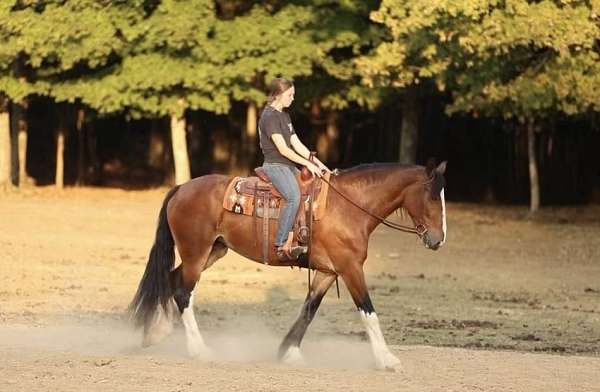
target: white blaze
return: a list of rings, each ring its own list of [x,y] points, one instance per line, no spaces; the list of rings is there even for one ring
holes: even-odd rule
[[[444,244],[446,240],[446,231],[447,233],[446,217],[445,201],[444,192],[444,188],[441,189],[440,195],[442,206],[442,222],[443,238],[440,244],[440,246]]]

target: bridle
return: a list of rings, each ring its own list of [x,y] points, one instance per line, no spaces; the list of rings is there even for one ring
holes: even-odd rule
[[[399,231],[416,234],[420,237],[422,237],[427,233],[428,229],[424,224],[420,223],[413,227],[407,226],[392,222],[369,211],[359,205],[344,194],[333,185],[325,178],[321,177],[320,179],[330,186],[330,188],[337,192],[340,196],[353,205],[368,215],[376,219],[386,226]],[[431,178],[426,181],[420,184],[425,185],[432,182],[434,178]]]

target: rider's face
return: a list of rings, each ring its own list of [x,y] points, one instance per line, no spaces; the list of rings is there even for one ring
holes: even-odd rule
[[[292,86],[282,93],[280,97],[280,101],[283,107],[289,107],[293,101],[294,99],[295,90],[294,86]]]

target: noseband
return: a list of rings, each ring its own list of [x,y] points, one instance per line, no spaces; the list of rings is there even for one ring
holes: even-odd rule
[[[413,227],[408,226],[395,223],[388,220],[375,214],[370,212],[353,201],[345,195],[334,186],[330,182],[324,178],[321,178],[321,180],[328,184],[330,188],[337,192],[340,196],[353,205],[368,215],[376,219],[386,226],[399,231],[416,234],[421,238],[427,233],[428,229],[424,224],[420,223]],[[421,185],[425,185],[432,182],[433,178],[428,179],[430,180],[421,183]]]

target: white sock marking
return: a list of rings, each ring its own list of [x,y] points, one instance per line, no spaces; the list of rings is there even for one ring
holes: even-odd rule
[[[399,359],[391,353],[386,343],[380,328],[379,320],[375,312],[368,314],[361,310],[360,313],[361,318],[364,324],[371,343],[372,350],[375,358],[376,366],[379,369],[392,368],[400,363]]]
[[[304,365],[305,363],[303,356],[301,353],[300,348],[297,346],[290,346],[286,352],[281,359],[283,363],[294,365]]]
[[[191,293],[188,307],[184,309],[181,317],[185,328],[187,345],[187,349],[190,356],[206,355],[210,352],[203,339],[199,330],[195,317],[193,307],[193,293]]]

